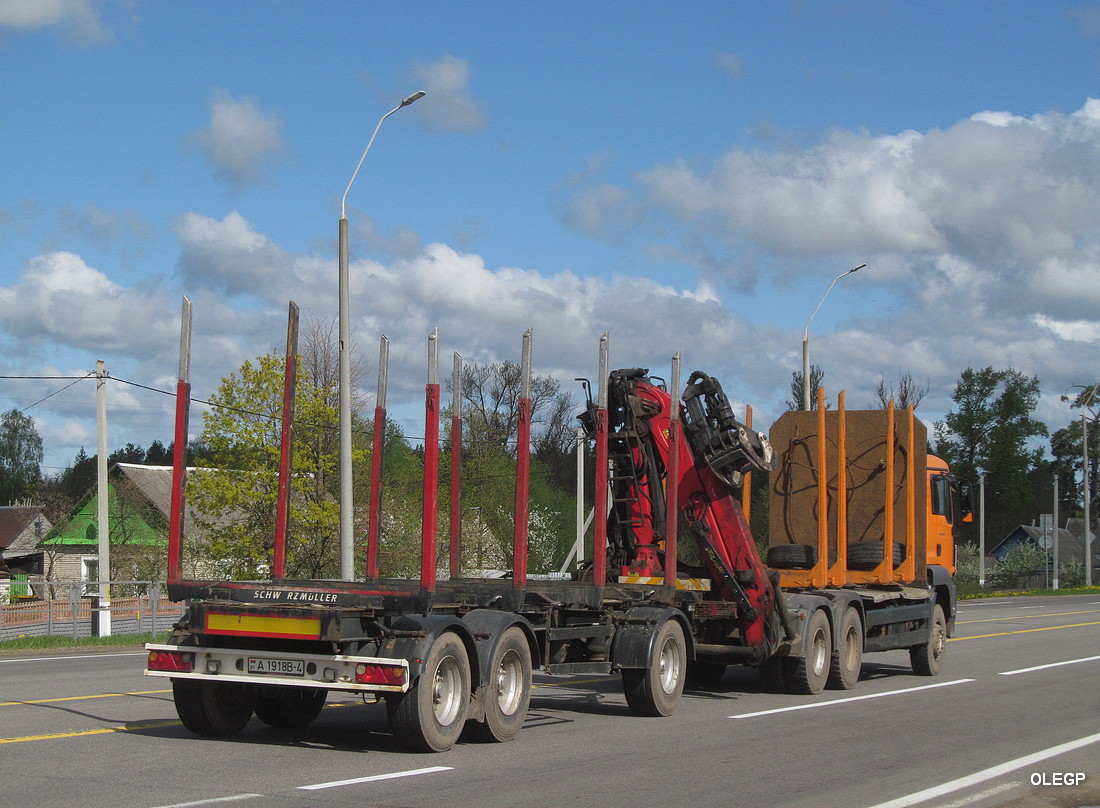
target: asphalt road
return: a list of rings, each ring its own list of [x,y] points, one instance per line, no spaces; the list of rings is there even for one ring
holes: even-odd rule
[[[719,687],[688,691],[674,716],[651,719],[631,715],[616,677],[537,677],[530,715],[517,740],[506,744],[462,743],[444,754],[409,754],[395,745],[382,707],[337,694],[307,731],[274,730],[254,719],[236,739],[198,739],[180,725],[164,679],[142,677],[143,653],[0,657],[0,805],[4,808],[173,808],[226,805],[243,808],[309,806],[473,808],[560,806],[643,808],[654,806],[829,808],[1100,806],[1100,595],[964,602],[942,675],[931,679],[912,675],[905,652],[870,655],[855,690],[804,697],[776,693],[752,669],[732,668]]]

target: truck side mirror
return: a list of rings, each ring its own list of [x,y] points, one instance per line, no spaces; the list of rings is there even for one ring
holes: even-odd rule
[[[973,521],[972,489],[971,483],[967,480],[958,480],[958,487],[960,507],[964,522],[969,522]]]

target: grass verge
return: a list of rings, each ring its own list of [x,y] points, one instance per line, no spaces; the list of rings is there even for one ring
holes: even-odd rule
[[[140,634],[85,638],[76,638],[61,636],[28,636],[0,642],[0,653],[31,650],[48,651],[80,649],[85,650],[101,650],[119,648],[130,650],[140,650],[145,642],[166,640],[167,631],[154,638],[148,631]]]

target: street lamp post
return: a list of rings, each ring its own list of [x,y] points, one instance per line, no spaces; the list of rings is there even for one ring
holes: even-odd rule
[[[868,265],[863,263],[838,275],[832,282],[816,308],[807,321],[804,332],[803,347],[803,375],[802,408],[807,411],[811,409],[810,374],[809,342],[808,331],[811,321],[820,309],[834,286],[840,279],[854,273]]]
[[[348,221],[346,217],[346,198],[383,122],[394,113],[424,96],[425,92],[421,90],[407,97],[397,106],[381,117],[343,194],[339,224],[339,433],[340,523],[341,579],[354,580],[354,560],[351,443],[351,394],[348,238]]]

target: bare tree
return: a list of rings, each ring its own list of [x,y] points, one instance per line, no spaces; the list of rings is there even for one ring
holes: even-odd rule
[[[503,362],[483,365],[475,364],[464,367],[462,375],[462,397],[466,404],[466,419],[471,441],[484,441],[503,449],[512,445],[517,433],[522,380],[520,366],[508,359]],[[561,446],[567,449],[570,444],[570,417],[575,404],[569,395],[561,391],[560,382],[548,376],[534,375],[531,381],[531,425],[542,425],[535,439],[537,447]]]
[[[907,370],[899,376],[896,392],[893,385],[888,386],[884,375],[880,377],[876,390],[879,409],[886,409],[892,399],[896,409],[906,409],[911,405],[916,409],[927,394],[929,389],[928,383],[921,385],[914,380],[911,373]]]

